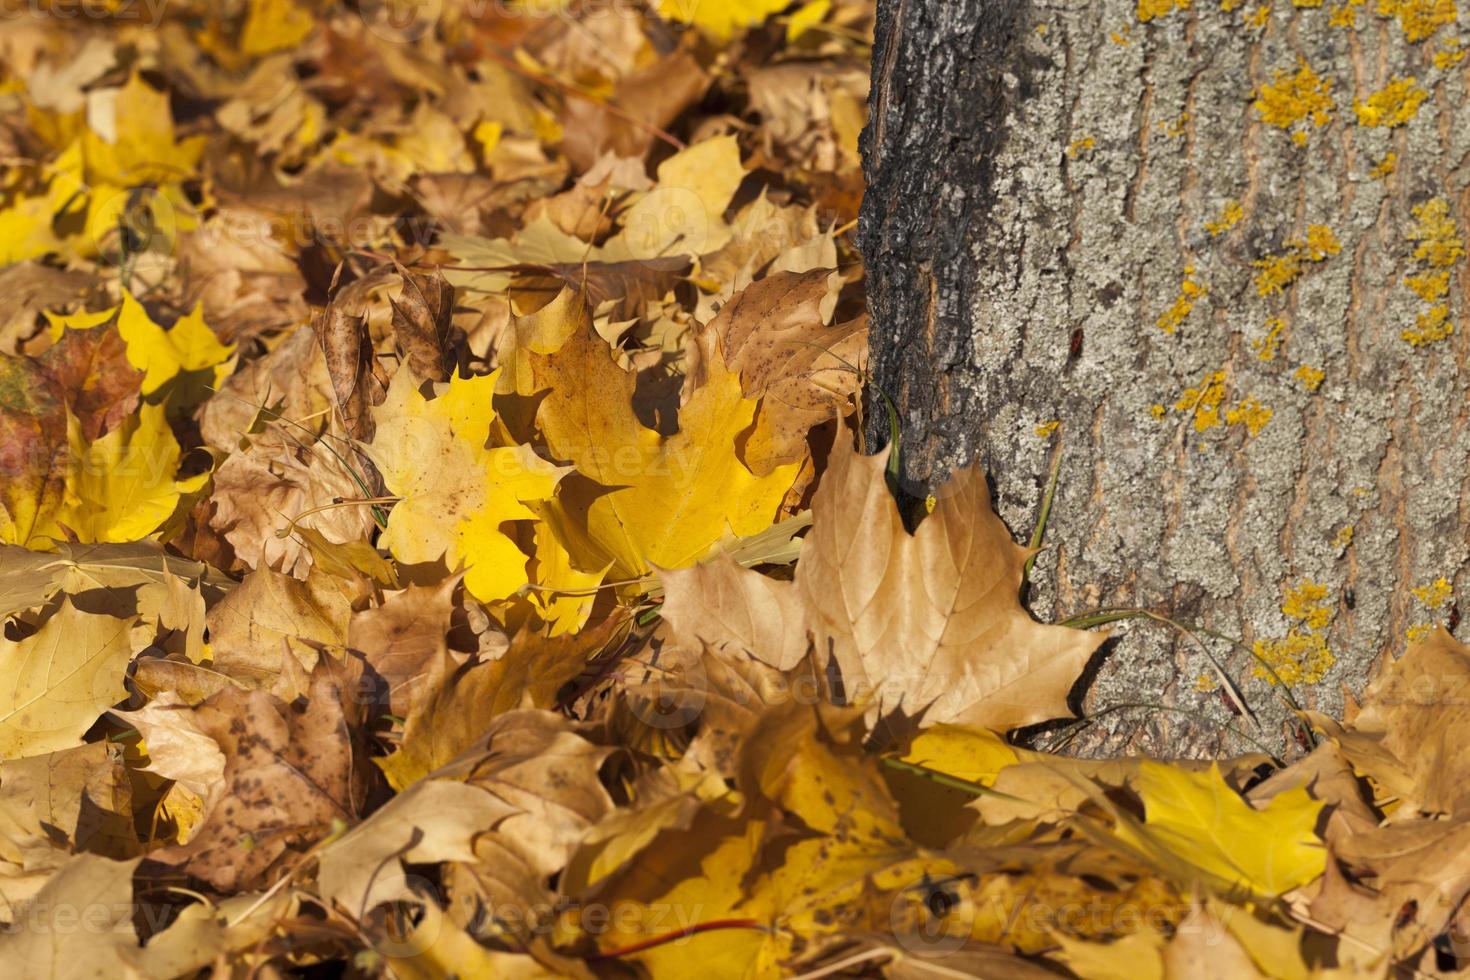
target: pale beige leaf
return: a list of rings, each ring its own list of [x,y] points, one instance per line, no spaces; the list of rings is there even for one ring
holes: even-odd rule
[[[789,670],[802,660],[809,648],[806,615],[802,597],[791,583],[777,580],[744,568],[726,554],[710,561],[683,569],[658,570],[666,591],[662,614],[673,628],[676,642],[693,645],[703,642],[742,651],[778,669]]]
[[[452,780],[432,779],[419,781],[321,851],[319,877],[321,894],[358,920],[380,903],[414,899],[414,883],[402,865],[474,859],[472,843],[476,835],[489,830],[514,809],[508,804],[481,788]]]
[[[133,652],[132,633],[133,621],[81,612],[68,599],[36,634],[18,643],[0,639],[0,658],[7,666],[0,678],[0,758],[10,759],[41,754],[74,746],[104,710],[128,696],[122,680]]]
[[[28,907],[13,910],[13,920],[27,923],[28,927],[0,930],[0,962],[10,963],[23,976],[37,980],[106,980],[118,976],[116,961],[140,946],[132,920],[135,909],[132,878],[139,859],[117,861],[91,854],[81,854],[63,865],[38,893]]]
[[[1007,528],[993,512],[983,474],[976,469],[960,470],[942,490],[936,509],[909,535],[883,477],[888,453],[862,458],[840,438],[813,501],[814,525],[804,542],[796,583],[806,601],[818,652],[825,657],[829,646],[841,671],[846,698],[884,712],[922,713],[925,724],[946,722],[1005,730],[1068,715],[1067,693],[1105,635],[1036,623],[1017,600],[1027,550],[1014,543]]]

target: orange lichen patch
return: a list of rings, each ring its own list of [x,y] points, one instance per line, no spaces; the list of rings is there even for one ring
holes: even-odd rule
[[[1247,398],[1226,413],[1226,422],[1230,425],[1244,425],[1251,436],[1256,436],[1270,420],[1273,414],[1273,410],[1263,405],[1256,398]]]
[[[1390,150],[1384,157],[1370,172],[1369,176],[1373,179],[1385,179],[1396,171],[1398,159],[1396,152]]]
[[[1245,0],[1221,0],[1220,5],[1220,10],[1227,13],[1232,12],[1242,5]]]
[[[1353,6],[1342,4],[1332,8],[1329,15],[1329,26],[1347,29],[1355,29],[1357,25],[1357,10]]]
[[[1301,256],[1294,250],[1285,253],[1270,255],[1254,261],[1253,266],[1259,270],[1253,281],[1259,295],[1264,296],[1282,292],[1295,281],[1302,271]]]
[[[1323,0],[1292,0],[1293,6],[1298,8],[1307,9],[1313,9],[1320,8],[1323,4]]]
[[[1294,373],[1295,378],[1300,381],[1305,389],[1310,392],[1317,392],[1326,376],[1322,370],[1304,364],[1299,366]]]
[[[1256,677],[1273,685],[1279,680],[1286,685],[1320,682],[1337,659],[1328,649],[1324,636],[1293,629],[1283,638],[1256,641],[1254,651],[1258,661],[1253,671]]]
[[[1200,693],[1212,693],[1218,689],[1219,685],[1217,679],[1209,675],[1202,673],[1196,676],[1195,685],[1195,690]]]
[[[1321,680],[1335,661],[1321,633],[1331,621],[1332,608],[1326,587],[1310,580],[1306,580],[1287,590],[1280,608],[1283,614],[1298,623],[1282,638],[1257,641],[1253,646],[1259,662],[1253,671],[1257,677],[1274,684],[1278,677],[1284,684],[1313,683]]]
[[[1156,321],[1156,326],[1166,333],[1172,334],[1177,331],[1194,307],[1196,300],[1209,290],[1193,279],[1195,268],[1192,264],[1185,267],[1178,295],[1170,308],[1161,314]]]
[[[1454,325],[1450,318],[1450,310],[1447,304],[1439,304],[1423,311],[1417,316],[1414,327],[1401,331],[1401,338],[1415,347],[1425,346],[1446,339],[1454,333]]]
[[[1157,18],[1162,17],[1176,10],[1188,10],[1193,0],[1138,0],[1136,11],[1138,20],[1143,23],[1147,23]]]
[[[1264,3],[1245,14],[1243,18],[1245,24],[1248,28],[1257,29],[1264,28],[1269,19],[1272,8],[1270,2]]]
[[[1326,587],[1309,579],[1304,579],[1300,584],[1286,591],[1281,607],[1282,613],[1290,618],[1298,620],[1309,629],[1318,630],[1327,625],[1331,617],[1331,606],[1328,602],[1328,591]]]
[[[1110,41],[1121,46],[1128,46],[1130,43],[1129,35],[1131,29],[1125,28],[1122,32],[1116,31],[1110,33]]]
[[[1344,550],[1351,545],[1354,537],[1355,529],[1353,525],[1345,525],[1339,529],[1334,538],[1334,544],[1338,549]]]
[[[1423,300],[1433,304],[1448,295],[1450,275],[1448,269],[1434,271],[1428,271],[1415,275],[1408,276],[1402,281]]]
[[[1037,437],[1043,439],[1047,439],[1057,430],[1060,425],[1060,420],[1052,419],[1041,422],[1036,426],[1034,432]]]
[[[1280,70],[1275,74],[1273,83],[1262,87],[1257,93],[1253,106],[1266,124],[1285,130],[1293,130],[1292,137],[1294,141],[1304,144],[1307,140],[1306,122],[1319,129],[1330,122],[1334,105],[1331,94],[1331,80],[1318,76],[1303,58],[1295,74]]]
[[[1078,156],[1089,152],[1095,148],[1095,139],[1089,135],[1083,135],[1073,140],[1066,151],[1069,158],[1076,159]]]
[[[1286,326],[1285,320],[1279,317],[1273,317],[1265,323],[1266,333],[1261,339],[1252,342],[1252,348],[1260,360],[1268,362],[1274,360],[1278,353],[1281,340],[1281,335]]]
[[[1257,435],[1271,419],[1273,412],[1253,397],[1245,399],[1222,414],[1221,408],[1225,400],[1227,374],[1223,369],[1206,374],[1198,386],[1187,389],[1174,405],[1174,409],[1189,415],[1196,433],[1227,425],[1245,426],[1251,436]],[[1155,406],[1154,418],[1162,418],[1162,406]]]
[[[1432,36],[1442,27],[1455,22],[1457,15],[1455,0],[1378,0],[1376,10],[1380,17],[1396,17],[1407,40],[1416,43]]]
[[[1453,587],[1446,577],[1440,577],[1430,584],[1411,589],[1412,594],[1427,609],[1435,610],[1444,606],[1453,597]]]
[[[1219,408],[1225,397],[1226,371],[1220,370],[1206,375],[1201,381],[1198,387],[1191,387],[1177,400],[1174,409],[1191,414],[1194,428],[1197,432],[1203,432],[1222,424]]]
[[[1286,252],[1269,255],[1254,261],[1253,265],[1258,271],[1253,281],[1259,296],[1267,296],[1285,291],[1303,272],[1307,264],[1319,263],[1341,251],[1341,245],[1329,227],[1323,225],[1310,225],[1305,239],[1292,239],[1286,243]]]
[[[1418,87],[1416,77],[1394,77],[1385,88],[1371,95],[1364,101],[1355,101],[1354,109],[1361,126],[1394,128],[1403,125],[1414,118],[1427,94],[1422,88]]]
[[[1460,64],[1466,56],[1466,51],[1461,48],[1458,41],[1446,41],[1433,57],[1434,67],[1442,71],[1446,71]]]
[[[1150,406],[1150,413],[1153,419],[1157,420],[1161,420],[1167,415],[1167,409],[1162,403],[1155,403]]]
[[[1414,259],[1429,265],[1442,268],[1454,265],[1465,253],[1455,220],[1450,216],[1447,202],[1442,198],[1434,198],[1413,208],[1412,212],[1417,224],[1407,233],[1410,239],[1419,243],[1414,252]]]
[[[1329,256],[1338,254],[1341,250],[1341,244],[1328,226],[1317,224],[1308,226],[1305,247],[1296,242],[1296,247],[1303,250],[1305,259],[1312,262],[1320,262]]]
[[[1416,348],[1444,340],[1453,334],[1454,326],[1449,305],[1443,301],[1450,289],[1450,270],[1466,253],[1455,219],[1450,216],[1448,203],[1443,198],[1435,198],[1414,207],[1412,211],[1416,223],[1407,231],[1407,237],[1417,244],[1412,257],[1421,265],[1421,271],[1405,278],[1404,283],[1426,303],[1431,304],[1417,315],[1414,326],[1401,331],[1401,338]]]
[[[1244,218],[1244,209],[1239,201],[1232,199],[1226,201],[1218,218],[1204,223],[1205,230],[1212,236],[1218,236],[1235,227]]]
[[[1183,138],[1187,133],[1191,114],[1186,110],[1173,120],[1162,120],[1157,125],[1158,131],[1169,138]]]
[[[1425,638],[1435,630],[1433,624],[1419,624],[1411,626],[1406,629],[1405,635],[1408,642],[1413,643]]]

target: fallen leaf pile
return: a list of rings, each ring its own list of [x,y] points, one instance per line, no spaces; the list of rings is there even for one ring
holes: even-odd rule
[[[41,5],[0,32],[0,286],[0,615],[0,960],[36,977],[148,976],[653,977],[897,976],[1304,977],[1452,974],[1470,959],[1470,776],[1460,747],[1470,735],[1470,651],[1441,630],[1387,664],[1346,719],[1303,715],[1319,744],[1289,765],[1267,754],[1203,763],[1080,760],[1028,750],[1017,730],[1072,717],[1072,694],[1106,634],[1035,622],[1020,600],[1030,554],[993,513],[983,472],[961,471],[927,506],[899,510],[882,455],[860,453],[867,339],[860,260],[853,249],[873,12],[866,0],[435,3],[232,0],[213,3]]]

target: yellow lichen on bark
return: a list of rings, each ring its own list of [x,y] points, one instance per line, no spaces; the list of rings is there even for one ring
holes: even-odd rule
[[[1330,123],[1334,106],[1331,93],[1331,79],[1318,76],[1303,58],[1294,74],[1284,70],[1276,72],[1272,83],[1261,88],[1257,93],[1253,105],[1263,122],[1274,127],[1292,132],[1292,139],[1299,144],[1305,144],[1308,138],[1306,128],[1301,125],[1308,122],[1316,129]]]
[[[1456,0],[1378,0],[1376,9],[1379,16],[1396,18],[1407,40],[1416,43],[1427,39],[1435,34],[1442,27],[1454,23],[1457,17]]]
[[[1427,96],[1426,91],[1417,85],[1417,79],[1413,76],[1406,78],[1394,77],[1384,89],[1370,95],[1367,100],[1355,101],[1354,109],[1361,126],[1393,128],[1404,125],[1416,115],[1421,104]]]
[[[1174,404],[1175,410],[1192,414],[1193,428],[1198,432],[1204,432],[1221,424],[1219,408],[1225,397],[1225,385],[1226,373],[1221,370],[1212,372],[1204,377],[1198,386],[1187,389]]]
[[[1453,597],[1453,587],[1446,577],[1440,577],[1430,584],[1414,588],[1411,591],[1415,598],[1427,609],[1436,610],[1444,606]]]
[[[1304,364],[1299,366],[1294,373],[1295,378],[1300,381],[1305,389],[1310,392],[1317,392],[1325,377],[1325,373],[1317,368]]]
[[[1297,622],[1284,637],[1256,641],[1254,648],[1258,663],[1254,669],[1255,676],[1272,684],[1279,680],[1286,684],[1319,682],[1337,659],[1328,649],[1323,632],[1332,620],[1332,608],[1327,587],[1310,580],[1305,580],[1286,591],[1280,608],[1284,616]]]
[[[1252,397],[1244,400],[1226,413],[1226,423],[1232,425],[1244,425],[1251,436],[1257,435],[1270,420],[1273,414],[1273,410],[1263,405],[1256,398]]]
[[[1274,411],[1253,397],[1248,397],[1222,413],[1221,409],[1226,399],[1227,372],[1222,369],[1206,374],[1198,386],[1189,388],[1175,402],[1174,409],[1189,415],[1195,431],[1202,433],[1221,426],[1244,426],[1252,437],[1257,435],[1271,419]],[[1158,419],[1163,413],[1156,411],[1154,415]]]
[[[1225,202],[1218,218],[1204,222],[1204,229],[1212,236],[1218,236],[1235,227],[1244,217],[1243,205],[1237,200],[1232,199]]]
[[[1164,16],[1176,10],[1188,10],[1193,0],[1138,0],[1136,11],[1138,20],[1143,23],[1147,23],[1153,20]]]
[[[1401,331],[1401,338],[1416,348],[1447,339],[1455,331],[1450,308],[1444,300],[1449,293],[1451,269],[1465,254],[1464,244],[1459,232],[1457,222],[1450,215],[1447,202],[1441,198],[1434,198],[1411,209],[1416,222],[1407,233],[1409,240],[1417,244],[1412,256],[1422,270],[1404,279],[1404,283],[1428,305],[1418,313],[1414,325]]]
[[[1436,68],[1442,71],[1447,71],[1461,63],[1466,55],[1466,51],[1462,49],[1458,41],[1446,41],[1433,57],[1433,63]]]
[[[1302,273],[1308,263],[1319,263],[1341,251],[1340,243],[1327,225],[1309,225],[1305,239],[1293,239],[1287,242],[1287,251],[1266,256],[1253,262],[1253,266],[1259,270],[1253,281],[1259,296],[1266,296],[1284,292]]]
[[[1169,309],[1160,314],[1155,325],[1167,334],[1175,333],[1192,310],[1196,300],[1209,290],[1193,279],[1195,268],[1192,264],[1185,267],[1184,274],[1179,290],[1174,302]]]
[[[1281,340],[1281,335],[1286,326],[1285,320],[1279,317],[1273,317],[1265,323],[1266,334],[1259,340],[1252,342],[1252,348],[1255,352],[1259,360],[1268,362],[1274,360],[1278,353]]]

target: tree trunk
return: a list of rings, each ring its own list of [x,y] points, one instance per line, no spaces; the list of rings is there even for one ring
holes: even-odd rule
[[[916,493],[939,484],[952,466],[977,461],[992,474],[998,511],[1020,538],[1033,530],[1055,450],[1061,453],[1059,485],[1029,597],[1040,618],[1059,619],[1107,606],[1147,607],[1245,644],[1134,620],[1120,625],[1082,704],[1102,715],[1081,740],[1085,751],[1195,754],[1255,748],[1231,728],[1284,753],[1292,750],[1289,714],[1250,649],[1265,657],[1306,706],[1337,713],[1382,654],[1401,651],[1417,627],[1458,620],[1450,588],[1462,580],[1470,515],[1467,332],[1457,327],[1467,299],[1461,231],[1470,225],[1470,103],[1449,0],[1410,0],[1394,4],[1268,0],[880,0],[872,107],[863,147],[869,188],[860,232],[871,304],[874,384],[898,405],[904,478]],[[1216,687],[1206,648],[1237,682],[1261,727],[1237,716]]]

